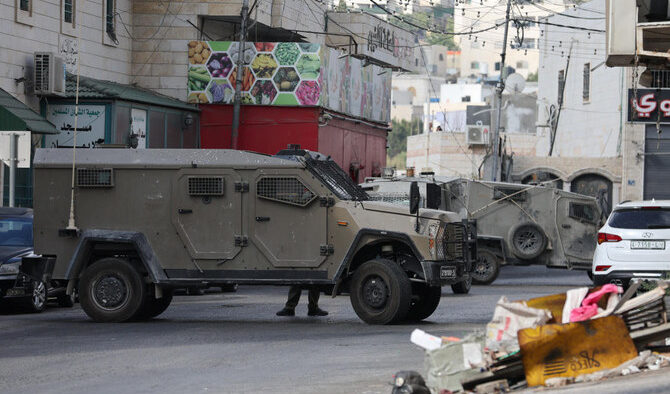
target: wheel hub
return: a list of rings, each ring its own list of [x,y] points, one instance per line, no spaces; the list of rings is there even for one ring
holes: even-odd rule
[[[389,294],[387,286],[381,278],[377,276],[375,276],[368,279],[363,286],[363,294],[365,303],[374,308],[379,309],[385,305]]]
[[[34,286],[32,298],[33,302],[34,305],[39,308],[45,303],[46,299],[46,288],[43,282],[39,282]]]
[[[475,273],[479,275],[483,275],[487,274],[491,271],[492,267],[491,263],[487,257],[482,257],[480,256],[477,261],[477,263],[475,266]]]
[[[108,309],[116,309],[124,303],[127,297],[127,286],[123,280],[115,276],[110,275],[101,278],[94,283],[93,288],[93,296],[96,303],[103,308]]]
[[[532,231],[524,231],[518,235],[517,240],[517,245],[521,250],[526,251],[531,251],[536,248],[539,242],[538,237],[536,233]]]

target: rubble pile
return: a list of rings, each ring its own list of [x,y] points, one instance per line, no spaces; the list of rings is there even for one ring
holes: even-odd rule
[[[406,379],[395,379],[393,393],[429,392],[443,394],[462,391],[482,393],[504,392],[529,387],[557,387],[575,383],[590,382],[670,366],[670,357],[655,351],[667,351],[666,338],[670,338],[670,324],[667,319],[666,295],[669,282],[659,281],[653,290],[639,293],[642,282],[633,282],[626,292],[614,285],[574,289],[567,292],[523,301],[510,301],[502,296],[496,305],[492,319],[484,331],[477,331],[463,338],[437,337],[417,329],[413,331],[409,340],[426,350],[425,373],[420,386],[415,379],[413,386],[402,385]]]

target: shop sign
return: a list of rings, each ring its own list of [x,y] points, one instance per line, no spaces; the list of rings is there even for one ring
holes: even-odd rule
[[[79,105],[78,111],[76,143],[78,147],[92,147],[105,142],[105,133],[106,107],[103,105]],[[74,142],[74,135],[75,105],[71,104],[59,105],[61,104],[49,104],[47,108],[47,119],[56,126],[60,133],[55,135],[45,135],[44,140],[44,146],[48,148],[66,146],[72,146]]]
[[[639,123],[670,123],[670,89],[629,89],[629,94],[628,121]]]

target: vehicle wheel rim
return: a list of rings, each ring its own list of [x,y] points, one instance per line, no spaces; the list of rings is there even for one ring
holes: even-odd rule
[[[93,283],[92,290],[93,300],[98,307],[107,310],[115,310],[121,308],[128,300],[128,286],[125,280],[115,275],[107,275],[101,277]]]
[[[380,309],[385,306],[389,294],[388,287],[381,277],[377,276],[370,276],[364,283],[362,288],[363,294],[363,299],[365,304],[375,309]]]
[[[46,288],[43,282],[37,282],[37,283],[34,289],[33,288],[32,301],[34,306],[39,309],[43,307],[43,306],[46,301]]]
[[[534,252],[539,248],[540,242],[540,238],[536,231],[528,229],[530,230],[525,230],[518,233],[516,239],[515,243],[519,250],[526,253],[530,253]]]
[[[485,255],[479,255],[477,261],[473,274],[476,278],[481,279],[486,279],[492,275],[495,268],[495,264],[491,256]]]

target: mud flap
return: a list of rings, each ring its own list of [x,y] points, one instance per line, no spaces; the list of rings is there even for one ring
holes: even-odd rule
[[[637,356],[637,351],[623,320],[617,316],[610,316],[602,318],[577,323],[561,324],[550,324],[518,331],[518,337],[522,355],[522,359],[528,386],[543,385],[547,379],[559,377],[573,377],[615,367]]]

